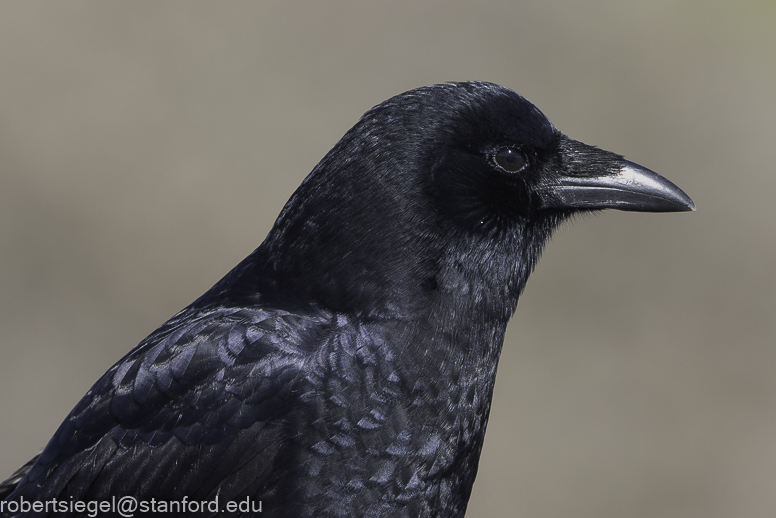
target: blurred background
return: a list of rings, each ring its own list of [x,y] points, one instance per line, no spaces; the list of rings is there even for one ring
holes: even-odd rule
[[[776,514],[776,235],[774,227],[776,108],[776,4],[771,0],[701,1],[478,1],[304,2],[284,0],[256,2],[0,2],[0,331],[0,473],[3,478],[40,450],[75,403],[111,364],[178,310],[202,293],[261,242],[289,195],[324,154],[368,108],[408,88],[454,80],[487,80],[507,86],[530,98],[565,134],[616,152],[669,177],[695,199],[698,212],[678,214],[607,213],[577,220],[555,235],[521,299],[505,345],[483,457],[468,516],[773,518]]]

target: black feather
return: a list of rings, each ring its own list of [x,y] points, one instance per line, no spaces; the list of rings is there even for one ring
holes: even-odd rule
[[[318,164],[288,202],[262,245],[199,299],[171,319],[118,362],[93,386],[62,424],[37,460],[0,487],[8,501],[66,499],[90,501],[132,495],[141,500],[219,499],[222,504],[247,498],[262,502],[262,516],[320,517],[325,516],[463,516],[475,480],[505,328],[528,277],[554,227],[578,209],[571,207],[546,208],[546,192],[570,174],[589,175],[617,172],[621,157],[568,140],[529,102],[503,86],[473,82],[431,86],[401,94],[371,109]],[[518,149],[528,166],[514,174],[496,166],[494,152],[505,147]]]

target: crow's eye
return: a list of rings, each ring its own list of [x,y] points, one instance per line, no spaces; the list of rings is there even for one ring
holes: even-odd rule
[[[528,164],[525,155],[518,149],[510,147],[505,147],[497,150],[494,155],[494,160],[498,167],[507,172],[516,172],[522,170]]]

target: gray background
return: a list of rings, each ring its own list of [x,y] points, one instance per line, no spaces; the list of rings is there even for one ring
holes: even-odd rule
[[[198,296],[261,242],[288,196],[315,164],[366,109],[393,95],[416,86],[454,80],[483,79],[511,87],[537,104],[560,129],[575,138],[620,153],[669,177],[695,198],[697,214],[635,214],[612,212],[574,221],[555,236],[521,300],[505,346],[484,453],[469,516],[592,517],[776,517],[776,279],[776,245],[773,216],[776,107],[776,4],[771,0],[701,1],[645,1],[297,2],[3,2],[0,6],[0,361],[0,473],[8,474],[40,449],[78,399],[109,366],[164,320]]]

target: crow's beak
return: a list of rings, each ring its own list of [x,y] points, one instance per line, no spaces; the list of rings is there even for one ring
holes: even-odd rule
[[[604,209],[609,208],[627,211],[664,212],[695,211],[695,204],[687,194],[670,181],[651,170],[611,153],[569,139],[564,142],[566,155],[572,157],[564,171],[554,176],[550,182],[539,189],[542,209]]]

